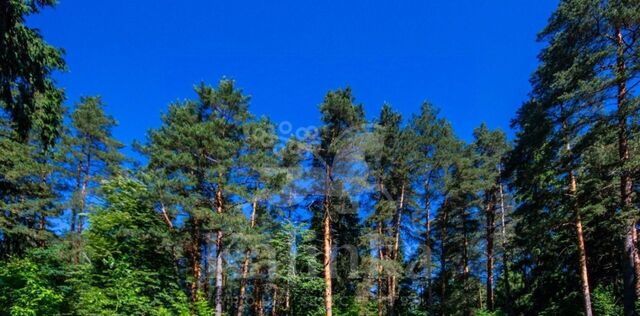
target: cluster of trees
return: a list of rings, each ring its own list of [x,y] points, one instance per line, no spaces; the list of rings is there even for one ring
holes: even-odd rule
[[[374,120],[368,120],[349,88],[327,92],[319,107],[322,127],[297,134],[249,111],[249,97],[230,80],[221,80],[216,86],[196,84],[194,99],[169,104],[159,127],[149,131],[145,139],[132,145],[138,154],[128,158],[121,153],[123,145],[111,135],[116,123],[99,97],[84,97],[67,111],[64,94],[51,77],[54,72],[66,70],[61,50],[47,44],[37,31],[25,25],[26,17],[54,4],[53,0],[1,0],[0,11],[0,315],[10,315],[348,315],[637,315],[640,304],[640,257],[638,250],[639,107],[640,103],[635,89],[640,81],[640,2],[633,0],[562,0],[539,39],[546,44],[532,79],[530,99],[520,107],[512,124],[517,137],[509,143],[504,132],[479,125],[469,143],[461,140],[433,105],[424,102],[419,112],[406,119],[386,103]]]

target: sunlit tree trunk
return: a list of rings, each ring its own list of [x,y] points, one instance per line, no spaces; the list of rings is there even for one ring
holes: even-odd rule
[[[250,259],[252,250],[248,247],[245,251],[245,255],[242,267],[242,274],[240,287],[240,291],[238,300],[237,313],[238,316],[242,316],[244,311],[244,301],[246,293],[246,287],[249,269]],[[255,224],[257,204],[257,198],[254,198],[252,204],[252,211],[251,215],[250,224],[251,229],[255,229]]]
[[[91,151],[88,147],[86,157],[86,163],[85,168],[83,174],[83,179],[80,194],[80,204],[79,211],[81,213],[85,212],[86,205],[86,201],[88,186],[88,182],[90,177],[91,155]],[[79,214],[77,221],[77,233],[79,237],[83,230],[83,217]]]
[[[582,283],[582,291],[585,313],[586,316],[593,316],[591,301],[587,263],[587,257],[580,208],[577,198],[577,181],[573,170],[569,170],[568,177],[569,175],[569,186],[568,191],[574,213],[575,225],[578,246],[579,254],[579,261],[580,275]],[[565,141],[565,148],[567,153],[571,153],[571,146],[568,137]],[[567,124],[563,121],[563,129],[567,130]]]
[[[332,246],[331,225],[331,218],[330,214],[331,208],[331,167],[327,167],[325,178],[325,193],[323,206],[324,210],[323,219],[323,264],[325,288],[325,316],[332,316],[332,282],[331,259]]]
[[[394,225],[393,230],[394,234],[393,241],[393,248],[391,254],[391,260],[396,264],[398,257],[399,253],[400,235],[401,228],[402,214],[404,208],[405,190],[405,185],[403,184],[400,191],[399,203],[394,216]],[[390,276],[389,293],[388,292],[389,298],[389,314],[394,316],[395,312],[395,305],[397,294],[397,274],[393,272]]]
[[[198,297],[199,286],[201,277],[201,267],[200,263],[201,259],[200,244],[201,239],[199,227],[199,221],[191,219],[191,224],[190,239],[188,251],[192,271],[191,296],[192,301],[196,301]]]
[[[215,306],[216,316],[222,316],[222,305],[223,283],[223,264],[222,260],[223,240],[223,234],[222,229],[217,230],[216,245],[216,287]],[[222,192],[220,188],[216,192],[217,211],[220,215],[223,210],[223,201]]]

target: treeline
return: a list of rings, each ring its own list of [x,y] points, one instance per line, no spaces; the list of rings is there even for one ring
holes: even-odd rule
[[[48,45],[36,30],[25,25],[25,18],[55,3],[51,1],[0,0],[0,315],[562,315],[637,315],[640,305],[640,257],[638,253],[639,101],[636,88],[640,81],[640,1],[562,0],[538,39],[546,45],[539,56],[540,63],[531,80],[531,93],[512,121],[516,139],[508,141],[504,132],[479,125],[468,143],[460,139],[434,106],[424,102],[417,113],[405,118],[386,103],[374,120],[368,120],[349,87],[328,92],[320,104],[321,127],[294,130],[290,123],[278,124],[249,112],[250,98],[231,80],[220,80],[217,85],[197,84],[193,99],[173,103],[163,112],[161,124],[131,146],[137,154],[126,158],[122,153],[123,144],[111,135],[117,121],[107,113],[100,97],[84,97],[67,110],[63,90],[56,85],[51,74],[67,69],[60,49]]]

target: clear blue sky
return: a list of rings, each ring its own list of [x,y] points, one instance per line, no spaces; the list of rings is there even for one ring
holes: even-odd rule
[[[537,65],[536,56],[541,46],[535,42],[535,36],[545,24],[558,1],[468,0],[379,1],[367,0],[225,1],[209,0],[185,1],[149,0],[109,1],[60,0],[60,5],[28,20],[31,25],[39,28],[49,42],[65,49],[69,72],[58,76],[58,83],[66,89],[69,105],[74,103],[83,95],[102,95],[109,111],[120,123],[114,134],[128,145],[133,139],[143,140],[148,129],[159,126],[161,113],[171,101],[193,97],[192,85],[203,80],[215,84],[223,76],[234,79],[243,90],[252,97],[251,108],[254,113],[271,117],[275,122],[290,121],[295,128],[319,124],[318,105],[327,91],[350,85],[358,101],[364,103],[368,118],[376,117],[384,100],[407,116],[418,111],[422,100],[429,100],[440,108],[462,138],[469,140],[474,127],[485,121],[491,128],[509,129],[509,122],[529,91],[528,78]]]

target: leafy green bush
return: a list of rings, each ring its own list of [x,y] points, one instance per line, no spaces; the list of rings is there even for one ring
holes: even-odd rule
[[[592,299],[593,297],[593,307],[595,315],[610,316],[614,316],[623,315],[623,309],[622,305],[618,303],[613,290],[610,286],[605,287],[603,286],[598,286],[593,292]]]
[[[59,314],[63,301],[63,294],[54,286],[49,281],[42,268],[30,259],[26,258],[24,259],[13,259],[7,262],[0,263],[0,314],[4,315],[19,316],[52,315]]]

